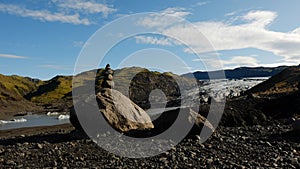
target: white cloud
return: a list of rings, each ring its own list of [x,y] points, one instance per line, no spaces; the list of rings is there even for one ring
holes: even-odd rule
[[[37,20],[44,21],[48,21],[53,22],[58,21],[64,23],[69,23],[77,25],[90,25],[91,23],[87,18],[81,19],[79,14],[68,15],[63,13],[53,13],[47,10],[33,10],[22,7],[16,5],[0,4],[0,11],[3,12],[10,14],[17,15],[23,17],[29,17]]]
[[[77,10],[81,12],[90,13],[92,14],[97,13],[101,13],[105,16],[118,10],[115,10],[117,9],[107,6],[109,5],[98,3],[93,1],[79,0],[54,0],[53,2],[57,3],[58,6],[62,8]]]
[[[161,11],[159,15],[166,16],[181,17],[183,18],[191,14],[190,12],[187,12],[185,8],[168,8],[166,9],[162,11]]]
[[[198,2],[193,6],[203,6],[211,2],[207,1],[204,1],[202,2]]]
[[[300,27],[296,29],[291,32],[291,33],[296,34],[300,34]]]
[[[210,58],[195,59],[192,61],[197,61],[203,62],[207,65],[209,65],[209,70],[232,69],[239,67],[245,66],[248,67],[255,67],[259,66],[268,67],[289,66],[294,66],[299,65],[293,62],[278,61],[271,63],[259,63],[259,61],[254,57],[258,57],[256,56],[251,56],[234,56],[227,60],[218,59]]]
[[[152,14],[148,17],[142,19],[138,21],[138,24],[142,26],[157,28],[162,29],[171,25],[178,22],[183,21],[181,20],[192,13],[188,12],[187,12],[185,8],[168,8],[164,10],[163,11]]]
[[[252,27],[256,27],[263,28],[267,26],[273,22],[277,16],[278,15],[274,12],[268,11],[252,11],[243,16],[243,20],[244,19],[254,26]]]
[[[256,56],[234,56],[229,59],[225,60],[223,60],[218,57],[208,57],[195,59],[192,61],[199,62],[203,62],[208,68],[214,70],[214,69],[218,69],[227,68],[225,69],[238,67],[245,66],[257,66],[259,65],[258,60],[254,57]]]
[[[229,17],[232,16],[236,15],[237,12],[235,10],[234,12],[230,12],[225,14],[225,16]]]
[[[18,59],[24,59],[28,57],[15,55],[7,54],[0,54],[0,58],[5,58]]]
[[[170,46],[174,44],[174,41],[169,38],[159,38],[151,36],[135,36],[136,42],[136,43],[141,44],[146,44],[161,45]]]
[[[249,56],[235,56],[230,59],[228,60],[221,60],[221,63],[225,66],[231,65],[246,66],[258,66],[258,60],[256,58]]]
[[[300,28],[290,32],[278,32],[270,30],[268,26],[273,23],[277,16],[277,12],[267,11],[251,11],[246,14],[238,17],[232,16],[242,21],[237,24],[231,23],[233,22],[219,21],[193,22],[193,26],[180,23],[176,24],[171,20],[174,26],[165,27],[166,23],[162,22],[158,22],[155,17],[152,22],[149,17],[147,23],[153,23],[165,35],[169,37],[175,37],[189,44],[186,44],[192,48],[199,54],[212,51],[212,49],[208,45],[204,45],[204,38],[197,38],[200,32],[206,37],[213,46],[216,51],[236,50],[250,48],[258,49],[270,52],[277,56],[281,56],[285,59],[282,61],[289,63],[300,63]],[[166,20],[161,16],[159,20]],[[154,26],[145,24],[144,26]],[[186,52],[191,52],[187,48]]]

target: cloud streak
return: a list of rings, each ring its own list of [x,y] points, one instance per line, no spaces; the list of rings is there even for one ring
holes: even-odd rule
[[[27,17],[42,21],[56,22],[56,21],[64,23],[68,23],[76,25],[89,25],[92,23],[88,20],[90,19],[85,18],[81,19],[79,14],[67,15],[69,14],[59,13],[53,13],[47,10],[33,10],[22,7],[16,5],[4,4],[0,4],[0,11],[3,12],[10,14],[19,16],[23,17]]]
[[[138,24],[142,26],[160,29],[163,29],[176,23],[176,24],[181,21],[184,18],[191,14],[192,13],[188,12],[185,8],[168,8],[160,12],[153,14],[152,14],[148,17],[142,19],[138,21]]]
[[[57,6],[67,9],[77,10],[81,12],[88,13],[92,14],[101,13],[106,17],[107,15],[117,11],[116,9],[108,6],[109,5],[93,2],[94,1],[76,0],[60,0],[58,1],[56,0],[53,2],[57,3]]]
[[[4,58],[15,59],[25,59],[28,57],[15,55],[9,54],[0,54],[0,58]]]
[[[203,2],[198,2],[193,6],[203,6],[211,2],[209,1],[201,1]]]
[[[174,41],[172,39],[168,38],[161,38],[149,36],[136,36],[135,39],[136,39],[136,43],[139,44],[146,44],[159,45],[170,46],[174,45]]]

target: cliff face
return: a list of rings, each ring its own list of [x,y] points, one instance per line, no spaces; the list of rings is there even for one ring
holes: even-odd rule
[[[160,90],[162,91],[164,95],[160,95],[163,97],[158,96],[156,101],[154,102],[165,101],[159,99],[164,98],[165,94],[166,98],[167,103],[165,104],[176,106],[180,106],[180,104],[177,100],[181,97],[180,88],[177,83],[175,79],[170,75],[148,72],[140,72],[133,78],[130,84],[129,91],[129,98],[139,105],[143,108],[146,109],[150,108],[150,104],[149,97],[152,91],[155,90]]]

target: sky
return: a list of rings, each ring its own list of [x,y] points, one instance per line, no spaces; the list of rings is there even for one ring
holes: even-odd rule
[[[113,69],[131,66],[147,67],[152,70],[169,71],[179,74],[200,70],[229,69],[242,66],[261,66],[298,65],[300,61],[300,19],[299,0],[276,1],[272,0],[210,0],[206,1],[198,0],[115,0],[109,1],[99,0],[36,0],[32,1],[0,0],[0,73],[7,75],[14,74],[47,80],[57,75],[72,75],[76,66],[83,71],[98,67],[104,67],[108,62]],[[90,45],[95,47],[92,55],[100,57],[93,60],[86,55]],[[105,52],[101,51],[114,40],[119,40]],[[140,30],[147,30],[146,33],[134,34]],[[85,63],[79,63],[80,60],[90,60]],[[130,36],[125,36],[127,32],[131,32]],[[117,25],[123,19],[124,23]],[[96,42],[96,38],[101,39]]]

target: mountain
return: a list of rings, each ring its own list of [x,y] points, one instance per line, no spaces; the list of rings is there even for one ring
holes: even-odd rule
[[[72,95],[72,76],[57,76],[47,81],[43,81],[26,77],[16,76],[8,76],[0,75],[0,117],[9,115],[14,115],[20,112],[37,111],[69,111],[73,104]],[[157,88],[163,90],[166,94],[167,100],[171,101],[167,104],[177,104],[177,101],[171,103],[172,100],[176,100],[180,95],[179,85],[176,86],[177,82],[185,85],[184,87],[190,87],[192,83],[191,79],[183,77],[170,73],[162,73],[150,71],[146,69],[137,67],[132,67],[115,70],[114,76],[115,89],[118,90],[143,108],[149,108],[150,104],[148,100],[148,96],[152,90]],[[79,90],[83,93],[86,93],[84,86],[91,83],[95,83],[95,92],[98,90],[103,79],[103,69],[98,69],[79,73],[76,77],[75,88]],[[96,72],[96,80],[93,79],[94,72]]]
[[[263,96],[280,95],[287,95],[291,93],[295,92],[299,90],[300,82],[299,84],[300,78],[300,68],[298,67],[290,67],[277,74],[277,75],[270,78],[262,83],[261,83],[256,86],[245,92],[245,94],[254,94],[263,97]]]
[[[277,74],[265,81],[244,92],[244,94],[239,97],[227,100],[226,105],[222,119],[221,124],[222,125],[236,126],[237,125],[245,125],[262,124],[266,122],[271,119],[285,119],[300,115],[300,105],[299,107],[300,99],[300,67],[290,67]]]
[[[237,79],[255,77],[268,77],[273,76],[277,74],[289,66],[280,66],[278,67],[273,67],[275,68],[269,67],[241,67],[233,69],[221,70],[205,72],[199,71],[182,75],[182,76],[191,78],[195,78],[199,80],[205,80],[210,79],[209,76],[213,77],[217,79],[223,78],[222,76],[224,72],[227,79]]]
[[[10,112],[14,112],[16,114],[23,112],[34,111],[38,110],[40,108],[23,97],[32,91],[36,90],[39,86],[43,84],[43,81],[38,80],[27,77],[16,76],[16,75],[9,76],[1,75],[0,73],[0,118],[6,114],[10,114]]]
[[[299,84],[300,78],[300,68],[299,67],[290,67],[281,71],[284,67],[270,68],[241,68],[232,70],[238,70],[239,73],[250,69],[253,72],[262,72],[277,73],[268,80],[250,89],[240,96],[227,100],[222,120],[220,124],[229,126],[261,124],[265,122],[270,118],[278,119],[281,118],[287,118],[296,115],[300,115],[300,108],[299,104],[300,100]],[[22,112],[35,111],[69,111],[73,104],[72,95],[72,76],[57,76],[47,81],[43,81],[26,77],[0,75],[0,119]],[[167,106],[180,106],[181,88],[193,90],[195,79],[188,78],[185,76],[180,76],[170,73],[161,73],[137,67],[133,67],[115,70],[114,75],[115,89],[127,96],[135,103],[144,109],[150,108],[149,96],[154,89],[159,89],[163,91],[166,97],[167,102]],[[84,72],[77,75],[78,79],[75,83],[75,88],[83,93],[88,93],[84,87],[88,84],[95,83],[95,92],[99,89],[100,85],[103,80],[103,69],[98,69]],[[200,106],[199,111],[203,116],[207,115],[210,105],[206,104]],[[94,72],[96,72],[96,80],[93,79]],[[158,97],[157,103],[163,103]],[[242,77],[246,77],[245,73]]]
[[[290,67],[284,70],[280,73],[272,77],[266,81],[258,85],[247,91],[243,94],[249,96],[259,99],[264,101],[256,105],[260,109],[268,116],[271,116],[275,118],[288,118],[288,117],[300,115],[300,105],[299,107],[300,99],[300,66]]]
[[[44,83],[40,85],[39,84],[38,88],[32,91],[23,97],[25,98],[33,103],[44,107],[48,110],[54,109],[56,111],[68,111],[68,107],[72,107],[72,99],[71,95],[72,87],[72,76],[57,76],[47,81],[42,82]]]

